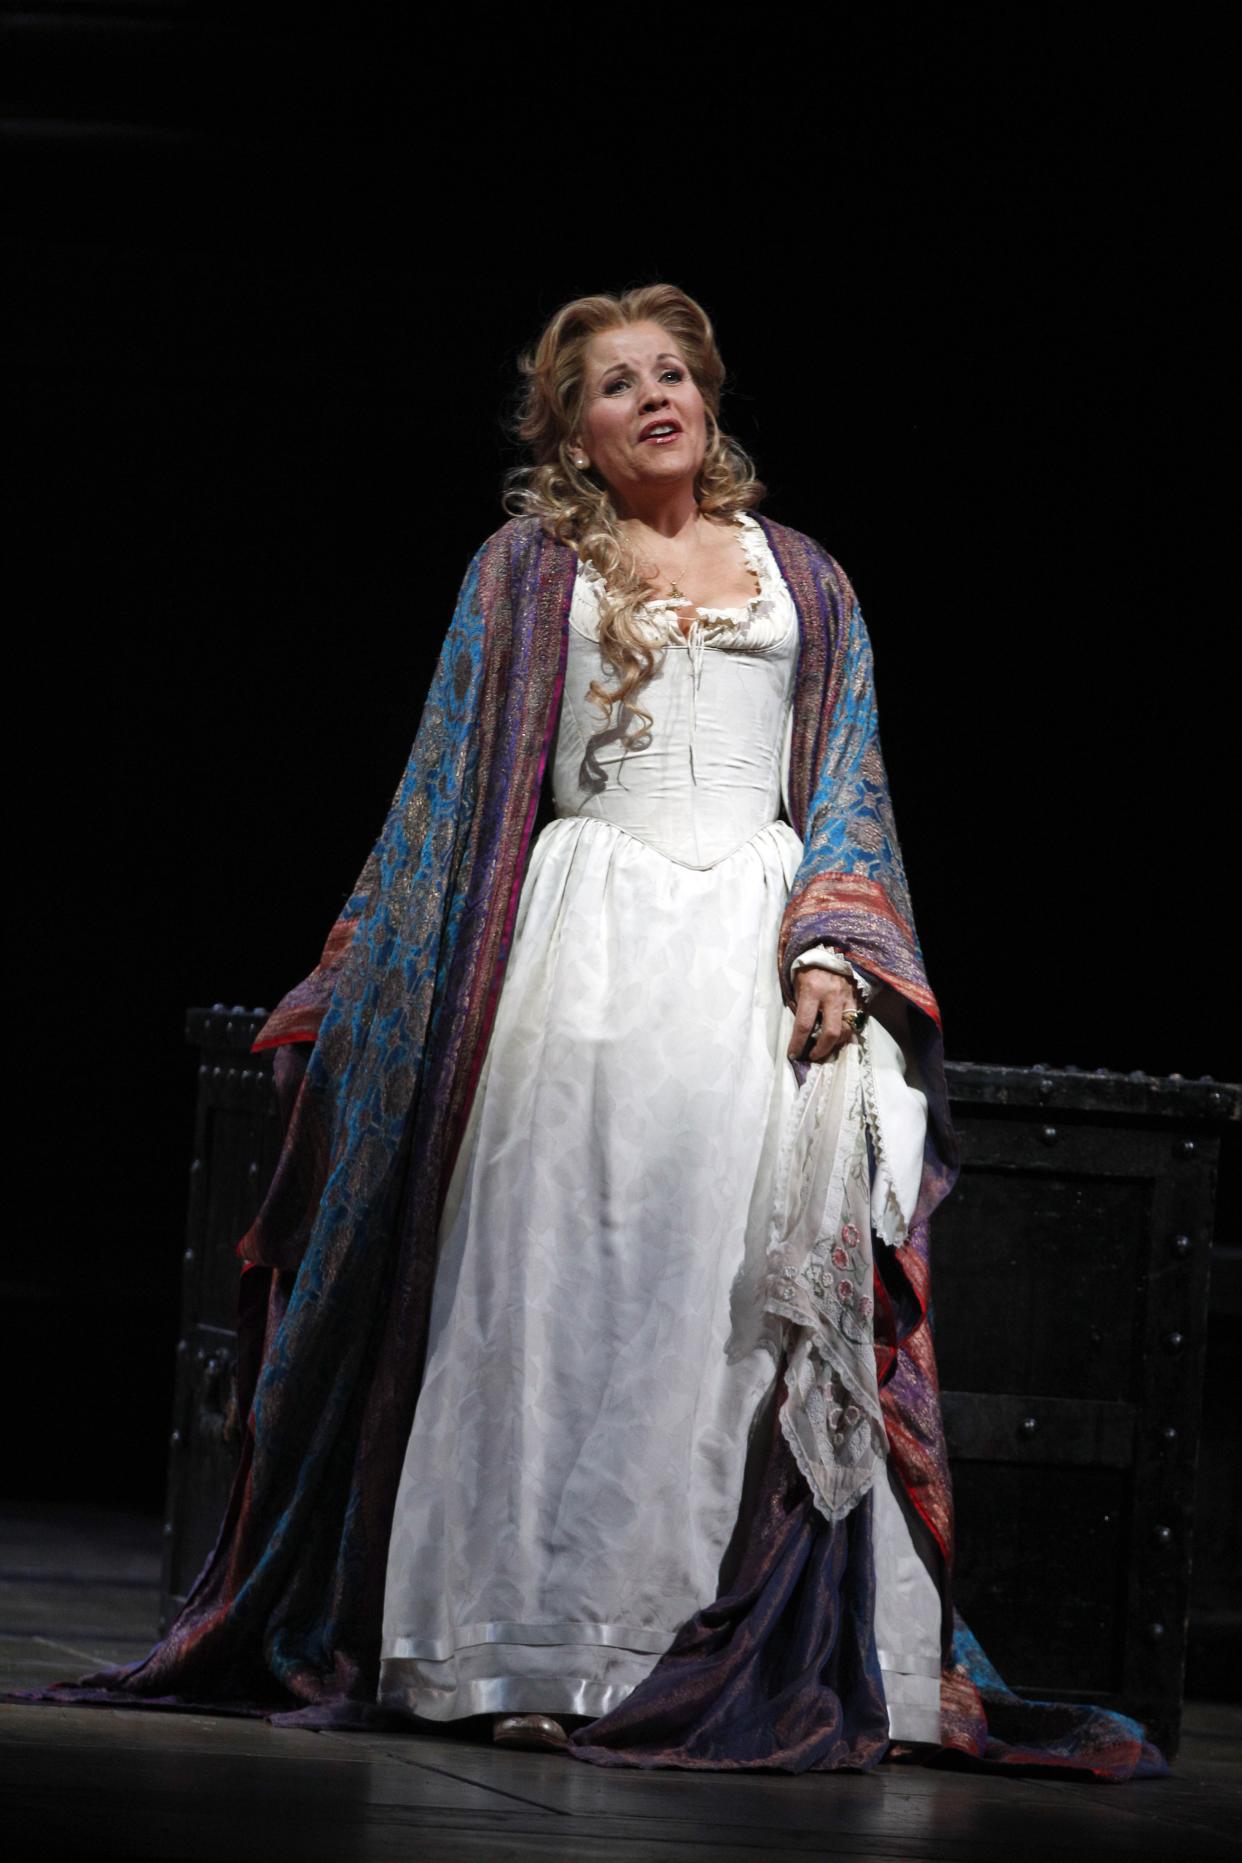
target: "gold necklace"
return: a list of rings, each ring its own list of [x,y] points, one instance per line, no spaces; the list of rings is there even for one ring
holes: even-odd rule
[[[670,581],[670,598],[679,600],[685,602],[691,599],[682,592],[675,581]],[[747,565],[749,573],[755,574],[747,558]]]
[[[683,593],[678,586],[675,580],[670,580],[670,599],[687,602],[690,598]],[[696,514],[696,537],[698,533],[697,527],[701,520],[698,514]]]

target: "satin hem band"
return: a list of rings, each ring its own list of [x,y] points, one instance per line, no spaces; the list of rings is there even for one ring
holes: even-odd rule
[[[900,1654],[880,1648],[878,1654],[888,1719],[890,1739],[940,1744],[941,1674],[934,1658]]]
[[[383,1653],[383,1660],[447,1661],[463,1650],[488,1644],[529,1645],[605,1646],[642,1653],[664,1654],[674,1639],[677,1629],[665,1631],[621,1624],[602,1624],[586,1622],[561,1622],[530,1624],[496,1621],[459,1626],[453,1636],[438,1639],[397,1637]]]
[[[938,1685],[942,1669],[936,1657],[924,1657],[877,1647],[877,1657],[882,1670],[905,1675],[934,1678]]]
[[[463,1682],[451,1689],[439,1690],[428,1686],[415,1665],[387,1658],[382,1663],[378,1699],[382,1705],[429,1720],[446,1721],[476,1714],[522,1712],[580,1714],[596,1719],[618,1707],[632,1692],[638,1681],[607,1684],[572,1677],[498,1676]]]
[[[889,1707],[889,1739],[896,1740],[930,1743],[941,1746],[941,1730],[939,1708],[920,1708],[898,1703]]]
[[[882,1670],[882,1682],[886,1701],[891,1710],[899,1705],[910,1708],[930,1709],[938,1712],[940,1704],[940,1683],[927,1677],[904,1675]]]

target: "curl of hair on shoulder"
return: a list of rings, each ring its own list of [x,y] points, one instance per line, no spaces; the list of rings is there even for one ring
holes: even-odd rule
[[[510,516],[537,516],[547,534],[568,545],[603,578],[598,612],[601,659],[618,682],[611,692],[593,680],[588,693],[600,707],[606,728],[613,715],[634,721],[626,744],[639,743],[653,719],[635,700],[660,663],[664,649],[654,649],[640,611],[654,593],[618,526],[617,514],[607,486],[597,472],[576,466],[571,438],[579,426],[585,402],[586,347],[596,333],[647,320],[662,325],[674,339],[704,402],[708,444],[693,489],[702,514],[722,520],[760,504],[766,491],[746,450],[719,428],[720,399],[726,373],[710,320],[702,306],[673,284],[656,283],[611,294],[585,296],[566,303],[550,318],[534,346],[517,358],[521,384],[509,429],[528,449],[533,461],[505,472],[501,505]]]

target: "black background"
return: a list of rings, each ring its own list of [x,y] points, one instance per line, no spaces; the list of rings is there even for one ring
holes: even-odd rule
[[[306,974],[386,815],[466,562],[498,524],[517,355],[567,297],[667,278],[706,306],[730,371],[721,420],[756,457],[770,515],[819,539],[853,579],[872,633],[884,748],[923,948],[952,1058],[1238,1076],[1226,1028],[1233,932],[1224,897],[1237,721],[1229,658],[1237,599],[1214,538],[1226,515],[1211,456],[1220,374],[1225,51],[1163,19],[1101,9],[858,9],[698,17],[689,29],[640,13],[457,15],[450,39],[392,6],[328,16],[157,3],[24,8],[6,34],[4,283],[14,958],[8,1058],[22,1116],[10,1170],[5,1362],[33,1419],[9,1475],[20,1491],[159,1503],[195,1084],[183,1009],[216,1001],[268,1006]],[[80,1418],[47,1454],[49,1401],[60,1394]]]

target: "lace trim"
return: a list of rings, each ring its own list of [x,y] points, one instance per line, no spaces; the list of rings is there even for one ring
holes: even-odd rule
[[[865,1132],[867,1121],[863,1057],[852,1043],[808,1073],[790,1112],[778,1155],[763,1302],[765,1310],[787,1322],[786,1398],[780,1413],[781,1430],[818,1509],[832,1523],[845,1517],[873,1485],[887,1453],[887,1438],[876,1378],[873,1342],[873,1261]]]
[[[736,623],[736,618],[749,616],[760,603],[771,598],[769,561],[761,527],[748,513],[738,513],[734,521],[740,526],[740,541],[749,567],[759,582],[759,592],[743,604],[716,608],[705,606],[696,608],[696,617],[725,619]],[[641,606],[648,611],[681,608],[685,601],[672,597],[654,598]]]
[[[675,613],[683,604],[674,598],[653,598],[640,606],[639,616],[647,618],[647,629],[653,645],[668,644],[685,645],[692,650],[696,634],[708,644],[729,649],[759,649],[780,645],[796,625],[796,615],[770,551],[763,528],[749,512],[736,514],[744,554],[760,585],[759,592],[745,604],[729,608],[701,608],[686,631],[682,629]],[[584,559],[579,559],[579,587],[591,607],[597,604],[605,585],[599,570]],[[597,639],[598,627],[580,625],[579,631]],[[584,605],[578,603],[580,619]]]
[[[899,1248],[908,1240],[908,1220],[897,1192],[896,1177],[889,1148],[886,1144],[876,1079],[876,1062],[871,1039],[875,1024],[874,1015],[857,1034],[865,1116],[875,1153],[871,1203],[873,1229],[890,1247]],[[797,955],[789,967],[795,975],[803,968],[817,966],[851,976],[864,1004],[875,994],[873,988],[860,974],[844,954],[821,943]]]

